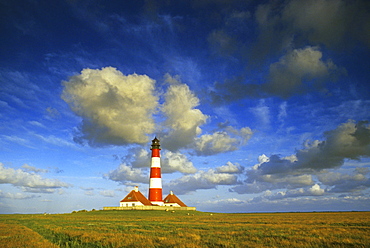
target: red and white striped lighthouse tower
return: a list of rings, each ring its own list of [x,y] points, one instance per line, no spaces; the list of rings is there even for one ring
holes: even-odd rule
[[[156,137],[152,140],[151,151],[152,149],[151,166],[150,172],[149,193],[149,200],[152,204],[159,205],[163,205],[162,194],[162,183],[161,174],[160,153],[160,145],[159,141]]]

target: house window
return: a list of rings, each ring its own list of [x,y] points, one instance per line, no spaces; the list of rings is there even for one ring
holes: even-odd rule
[[[132,206],[135,206],[135,203],[132,203]]]

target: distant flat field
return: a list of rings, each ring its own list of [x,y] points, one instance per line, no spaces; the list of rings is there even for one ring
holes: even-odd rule
[[[0,215],[0,247],[120,247],[292,247],[370,247],[370,212],[278,213],[261,213],[229,214],[188,211],[93,211],[67,214]]]

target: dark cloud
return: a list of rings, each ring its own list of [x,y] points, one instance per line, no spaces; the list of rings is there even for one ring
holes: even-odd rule
[[[145,183],[145,184],[149,182],[149,177],[147,172],[148,171],[140,168],[133,168],[129,165],[122,163],[115,169],[104,175],[104,177],[110,180],[118,182],[121,184],[124,184],[128,182]]]
[[[128,149],[127,155],[122,157],[121,160],[122,163],[130,164],[133,168],[148,168],[150,165],[150,154],[149,152],[150,150],[142,148],[143,147],[134,147]]]
[[[212,92],[213,101],[216,103],[228,102],[242,99],[247,97],[256,98],[261,98],[273,96],[277,96],[283,98],[288,98],[294,95],[323,90],[328,82],[334,82],[339,75],[345,75],[345,70],[336,66],[330,59],[325,62],[322,58],[323,54],[318,47],[307,46],[301,49],[295,49],[287,51],[286,54],[281,57],[278,62],[272,63],[269,67],[269,72],[266,77],[264,83],[257,84],[252,82],[248,82],[244,75],[231,80],[227,80],[223,83],[215,82],[215,91]]]
[[[334,81],[338,76],[345,75],[347,69],[336,66],[336,62],[325,57],[333,51],[345,49],[355,50],[355,47],[361,46],[370,47],[370,41],[370,3],[365,1],[329,0],[288,1],[282,0],[280,1],[271,1],[256,6],[253,16],[256,25],[253,29],[256,35],[257,39],[242,39],[249,34],[241,36],[226,24],[220,29],[215,30],[209,35],[208,40],[213,51],[218,51],[219,55],[224,57],[231,56],[245,67],[244,72],[229,76],[226,80],[216,82],[212,93],[214,103],[234,101],[250,97],[259,98],[274,96],[288,98],[294,95],[307,93],[316,90],[323,90],[328,82]],[[264,73],[264,67],[269,65],[269,75],[263,79],[250,77],[250,68],[257,69]],[[273,58],[281,57],[278,62],[273,62]]]
[[[312,45],[319,45],[323,44],[330,48],[341,48],[355,45],[359,41],[368,46],[370,44],[368,39],[369,35],[370,15],[368,11],[370,6],[368,1],[363,1],[331,0],[330,1],[320,0],[312,0],[304,1],[294,0],[292,1],[271,1],[268,3],[259,5],[256,10],[255,15],[256,21],[259,26],[260,33],[254,48],[255,54],[254,58],[263,57],[268,54],[276,54],[276,52],[289,48],[293,44],[298,47],[308,43]]]
[[[299,150],[296,155],[298,161],[297,168],[304,168],[319,170],[329,168],[334,168],[342,165],[345,158],[346,159],[359,159],[362,157],[370,157],[370,126],[368,125],[368,121],[360,121],[356,124],[354,121],[350,121],[341,125],[336,129],[324,133],[326,140],[319,142],[315,142],[309,147],[307,149]]]
[[[260,163],[255,165],[251,170],[246,171],[247,178],[244,185],[234,187],[232,190],[239,193],[258,193],[269,189],[292,188],[296,188],[315,184],[312,175],[317,174],[326,169],[331,169],[341,167],[346,159],[353,159],[357,160],[364,157],[370,157],[370,127],[367,121],[360,121],[356,124],[353,120],[342,124],[335,129],[324,133],[325,141],[315,141],[311,143],[306,143],[305,148],[297,151],[295,155],[283,158],[277,155],[273,155],[269,157],[261,156],[259,160]],[[325,176],[321,175],[322,182],[326,183],[331,187],[330,182],[336,181],[339,183],[332,189],[339,191],[342,183],[338,180],[330,179],[334,176],[329,174]],[[361,186],[368,186],[368,180],[359,175],[362,179],[357,183],[350,183],[347,179],[345,184],[350,188],[357,188]]]
[[[370,188],[370,178],[367,177],[367,174],[369,174],[369,168],[363,168],[359,167],[354,170],[352,174],[345,174],[338,172],[330,171],[318,175],[318,180],[322,183],[329,186],[330,188],[329,192],[334,193],[360,192],[365,189]]]
[[[367,121],[360,121],[356,124],[353,120],[342,124],[335,129],[324,133],[325,141],[315,141],[309,144],[306,143],[306,148],[297,151],[294,161],[274,155],[270,157],[270,161],[262,164],[258,169],[263,174],[267,174],[290,173],[296,170],[319,170],[333,168],[341,166],[345,159],[357,159],[370,156],[370,128]]]
[[[296,94],[301,94],[315,90],[315,91],[323,89],[323,82],[333,80],[335,75],[338,75],[339,71],[336,65],[331,60],[325,61],[322,60],[322,52],[315,47],[306,47],[303,49],[295,49],[289,52],[279,59],[279,61],[270,65],[268,78],[268,82],[262,86],[263,90],[271,95],[279,96],[285,98],[289,97]]]

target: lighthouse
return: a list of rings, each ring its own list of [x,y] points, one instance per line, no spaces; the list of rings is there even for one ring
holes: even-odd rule
[[[103,207],[103,210],[167,210],[196,210],[196,207],[189,207],[185,205],[171,190],[169,195],[162,199],[162,181],[161,177],[160,148],[160,141],[155,137],[152,141],[151,149],[152,151],[150,171],[149,190],[148,199],[140,192],[137,186],[122,200],[120,202],[120,207]]]
[[[167,210],[196,210],[196,208],[186,206],[171,190],[169,195],[162,200],[162,188],[161,165],[161,160],[159,138],[158,140],[156,136],[152,141],[152,145],[150,149],[152,152],[152,160],[150,166],[149,191],[149,195],[148,199],[140,192],[137,186],[124,198],[120,202],[120,207],[103,207],[103,210]]]
[[[152,204],[161,206],[164,204],[162,198],[162,183],[161,174],[160,153],[160,145],[159,140],[155,137],[152,141],[151,149],[152,153],[151,160],[150,177],[149,186],[149,200]]]

